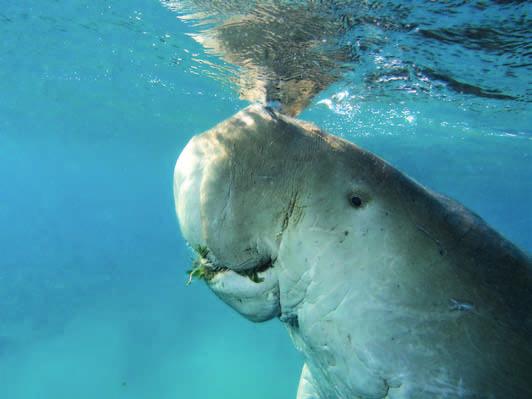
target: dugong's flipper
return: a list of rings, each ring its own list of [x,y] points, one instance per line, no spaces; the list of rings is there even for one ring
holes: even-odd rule
[[[298,388],[297,399],[321,399],[315,387],[313,378],[308,367],[305,363],[302,370]]]

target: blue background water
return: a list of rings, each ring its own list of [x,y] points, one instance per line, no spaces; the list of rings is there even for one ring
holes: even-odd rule
[[[245,106],[228,87],[194,73],[191,57],[203,50],[183,33],[190,29],[156,1],[17,1],[2,0],[0,12],[0,398],[18,399],[151,398],[294,398],[302,361],[278,321],[254,325],[231,311],[198,282],[185,289],[185,271],[193,257],[180,236],[173,209],[172,188],[173,163],[190,136],[205,130]],[[302,116],[375,152],[426,185],[458,199],[527,251],[532,250],[532,188],[530,120],[527,111],[491,113],[489,100],[484,111],[470,109],[451,101],[378,101],[349,106],[336,101],[348,92],[339,84],[325,92]]]

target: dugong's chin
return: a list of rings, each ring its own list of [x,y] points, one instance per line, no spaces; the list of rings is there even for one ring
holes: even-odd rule
[[[264,271],[256,274],[256,282],[249,277],[238,273],[229,269],[215,274],[212,278],[207,281],[209,288],[222,300],[248,319],[255,322],[260,322],[269,320],[280,315],[279,288],[277,273],[275,269],[272,267]]]

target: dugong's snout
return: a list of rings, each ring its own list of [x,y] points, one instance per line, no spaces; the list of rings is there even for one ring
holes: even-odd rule
[[[280,315],[280,309],[278,275],[275,265],[283,216],[283,212],[290,200],[279,195],[279,188],[268,176],[280,175],[278,171],[268,171],[268,165],[256,165],[256,155],[253,147],[247,147],[245,130],[247,125],[255,131],[261,127],[256,124],[264,123],[265,115],[253,119],[253,113],[247,112],[242,119],[233,118],[192,139],[181,153],[176,164],[174,176],[174,193],[177,215],[183,236],[193,248],[204,248],[206,258],[202,264],[208,269],[206,282],[216,295],[251,321],[264,321]],[[256,176],[255,170],[260,170],[262,175]]]

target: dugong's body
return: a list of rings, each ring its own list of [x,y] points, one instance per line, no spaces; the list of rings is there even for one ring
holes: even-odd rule
[[[305,358],[298,398],[330,399],[379,398],[532,398],[532,284],[530,259],[460,204],[427,190],[375,156],[342,139],[324,133],[313,126],[254,105],[190,141],[176,163],[174,186],[176,208],[182,232],[190,245],[208,247],[208,264],[214,268],[207,282],[211,289],[233,308],[255,322],[278,317],[285,323],[292,339]],[[258,275],[254,282],[248,275]]]

